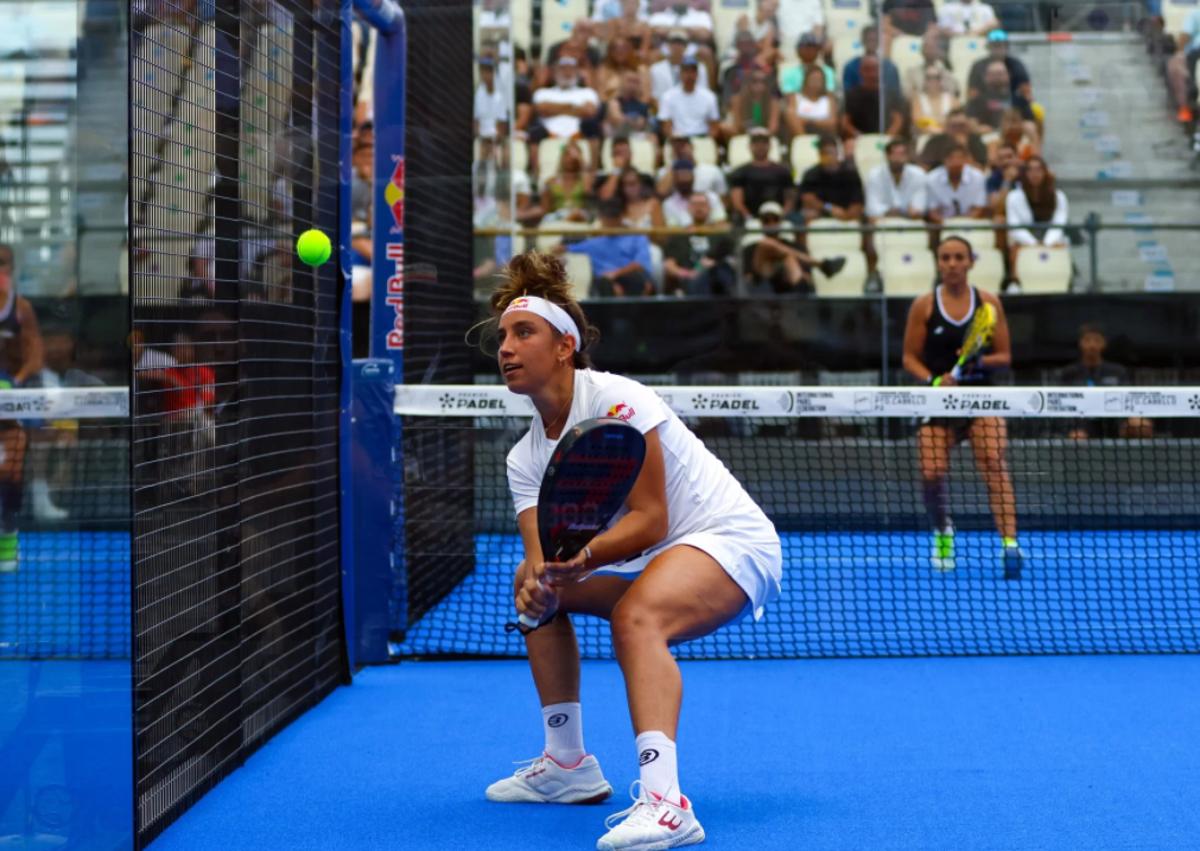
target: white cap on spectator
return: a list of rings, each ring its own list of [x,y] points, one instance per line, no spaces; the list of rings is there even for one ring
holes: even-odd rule
[[[769,215],[773,215],[782,218],[784,214],[783,208],[778,202],[772,201],[766,201],[759,207],[758,214],[760,218]]]
[[[686,31],[682,29],[674,29],[669,32],[667,39],[669,41],[681,41],[686,42],[689,40]]]

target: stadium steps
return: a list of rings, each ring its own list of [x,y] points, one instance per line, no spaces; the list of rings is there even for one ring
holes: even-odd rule
[[[1164,82],[1136,35],[1103,43],[1014,44],[1014,54],[1027,64],[1035,86],[1035,100],[1045,108],[1045,156],[1070,202],[1072,222],[1081,222],[1093,211],[1103,222],[1141,224],[1200,221],[1195,202],[1200,173],[1192,170],[1188,140],[1173,119]],[[1142,291],[1148,289],[1200,290],[1200,258],[1192,247],[1189,232],[1104,231],[1098,244],[1098,284],[1102,291]],[[1085,290],[1091,286],[1089,246],[1072,249],[1079,273],[1074,287]]]

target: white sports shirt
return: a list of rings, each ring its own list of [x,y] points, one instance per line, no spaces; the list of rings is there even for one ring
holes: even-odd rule
[[[736,479],[653,391],[633,380],[609,373],[592,370],[577,370],[575,376],[575,396],[563,433],[581,421],[598,417],[614,417],[626,421],[644,434],[658,427],[664,459],[669,526],[667,536],[655,549],[662,549],[684,536],[695,532],[728,528],[730,518],[760,517],[769,524],[762,512]],[[540,416],[535,415],[531,428],[512,449],[507,458],[508,479],[517,515],[537,505],[542,478],[558,440],[547,439]],[[627,512],[623,507],[612,524]]]

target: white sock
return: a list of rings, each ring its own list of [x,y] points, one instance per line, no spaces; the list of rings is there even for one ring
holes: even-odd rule
[[[583,742],[581,704],[576,702],[549,705],[542,708],[545,733],[545,752],[563,767],[574,767],[586,754]]]
[[[670,799],[676,801],[682,800],[678,782],[676,744],[661,731],[648,731],[636,736],[636,743],[640,768],[640,779],[645,788],[664,797],[670,795]]]

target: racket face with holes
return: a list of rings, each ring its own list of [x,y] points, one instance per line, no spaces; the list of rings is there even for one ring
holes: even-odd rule
[[[583,421],[568,430],[556,447],[543,477],[538,504],[539,535],[544,558],[548,561],[568,561],[607,526],[623,505],[641,470],[646,450],[645,438],[637,429],[620,420],[601,418]]]

